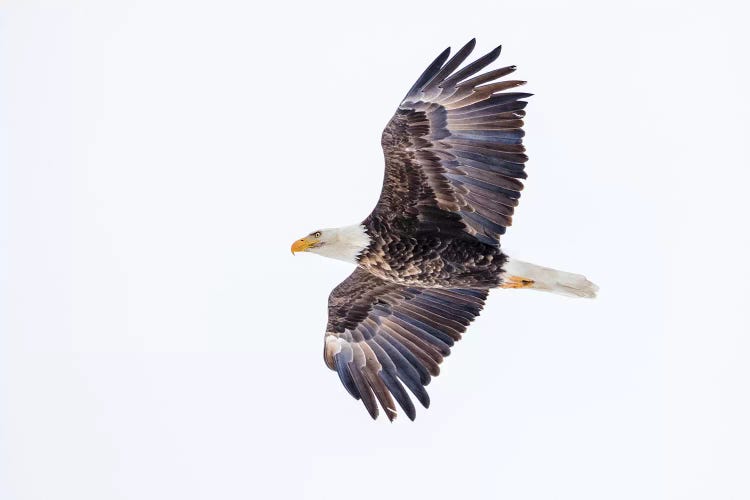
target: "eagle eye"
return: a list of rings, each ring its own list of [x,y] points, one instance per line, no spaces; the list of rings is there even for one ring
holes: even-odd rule
[[[320,231],[316,231],[313,236],[316,238],[320,238],[321,237],[321,233]]]

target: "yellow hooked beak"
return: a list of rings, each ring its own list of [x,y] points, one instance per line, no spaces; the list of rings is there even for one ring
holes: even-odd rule
[[[291,251],[293,255],[297,252],[305,252],[319,242],[318,240],[312,237],[308,236],[295,241],[291,246]]]

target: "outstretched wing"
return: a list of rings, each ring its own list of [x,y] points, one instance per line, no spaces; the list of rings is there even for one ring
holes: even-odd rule
[[[527,159],[522,141],[525,100],[532,94],[504,91],[526,83],[518,80],[496,81],[516,70],[515,66],[503,67],[474,76],[500,56],[500,46],[462,69],[458,69],[473,50],[476,41],[472,40],[448,60],[450,49],[446,49],[425,71],[410,90],[383,132],[381,141],[385,157],[385,177],[380,199],[371,216],[393,220],[420,231],[446,233],[455,236],[468,236],[491,245],[498,245],[500,236],[509,225],[523,186],[521,180],[525,178],[524,165]]]
[[[411,420],[415,419],[415,408],[405,389],[404,384],[425,408],[429,406],[429,397],[425,389],[432,376],[438,376],[440,363],[473,319],[479,315],[487,295],[487,290],[467,289],[429,289],[408,287],[385,281],[359,268],[334,289],[329,297],[327,330],[325,335],[324,356],[327,366],[336,371],[347,391],[356,399],[361,400],[371,416],[378,418],[378,401],[391,421],[397,416],[393,397]]]

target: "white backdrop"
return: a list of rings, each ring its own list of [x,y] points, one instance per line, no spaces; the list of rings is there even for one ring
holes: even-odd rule
[[[0,144],[3,296],[0,319],[0,498],[11,500],[336,498],[531,499],[740,499],[749,497],[750,444],[748,272],[748,138],[750,134],[747,15],[731,2],[518,2],[341,2],[161,2],[3,2],[0,12]],[[449,44],[456,48],[476,35],[479,53],[504,44],[499,65],[516,64],[531,93],[526,140],[530,156],[528,185],[505,243],[513,256],[585,274],[602,287],[596,302],[527,292],[498,290],[429,388],[434,404],[414,421],[373,422],[322,362],[327,295],[352,269],[343,263],[288,252],[292,240],[317,228],[359,222],[376,203],[382,174],[379,134],[402,96],[431,59]]]

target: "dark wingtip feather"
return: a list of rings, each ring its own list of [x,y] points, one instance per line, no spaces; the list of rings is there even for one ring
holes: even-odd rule
[[[440,87],[449,76],[451,74],[460,66],[473,51],[475,46],[475,40],[473,39],[456,52],[452,58],[443,64],[439,71],[434,73],[429,81],[425,82],[421,90],[424,93],[428,94],[435,89]],[[428,101],[431,98],[427,97]]]
[[[349,372],[348,364],[342,355],[339,353],[334,356],[334,365],[341,381],[347,391],[353,397],[358,400],[360,399],[360,395],[355,383]]]
[[[416,91],[420,90],[423,86],[431,80],[435,74],[439,71],[450,55],[450,47],[448,47],[434,60],[420,76],[418,79],[407,93],[404,99],[406,99],[413,95]]]
[[[366,409],[366,410],[373,420],[377,420],[377,419],[379,415],[379,410],[376,404],[374,407],[367,403],[365,399],[364,398],[360,401],[362,401]]]
[[[498,46],[497,48],[474,61],[446,78],[442,85],[445,87],[450,87],[470,77],[483,69],[492,63],[500,56],[501,46]]]
[[[430,399],[429,395],[426,390],[422,385],[417,388],[413,389],[410,386],[409,388],[423,407],[428,409],[430,405]]]
[[[415,407],[404,388],[398,380],[385,370],[381,370],[378,374],[380,378],[388,389],[399,405],[410,419],[414,420],[416,413]],[[387,407],[385,412],[389,413]]]
[[[397,418],[397,412],[395,412],[395,410],[386,409],[385,411],[386,415],[391,423]]]

